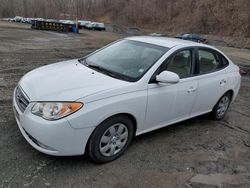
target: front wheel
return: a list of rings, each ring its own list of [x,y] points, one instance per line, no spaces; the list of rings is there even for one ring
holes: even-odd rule
[[[212,113],[212,115],[215,120],[219,120],[223,119],[229,107],[231,101],[232,95],[228,92],[226,93],[222,96],[214,107]]]
[[[100,124],[94,131],[89,140],[87,148],[88,149],[88,153],[91,159],[96,162],[100,163],[109,162],[116,159],[117,158],[124,152],[132,140],[132,139],[134,135],[134,126],[132,121],[126,116],[116,116],[108,119]]]

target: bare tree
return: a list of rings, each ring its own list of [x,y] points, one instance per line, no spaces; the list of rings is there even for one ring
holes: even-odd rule
[[[77,17],[80,19],[86,19],[109,22],[131,26],[136,26],[165,31],[184,32],[190,31],[208,33],[213,32],[225,35],[242,35],[249,36],[250,31],[250,15],[249,10],[250,4],[250,0],[184,0],[0,0],[0,17],[13,17],[17,15],[28,17],[39,17],[61,19],[73,19]]]

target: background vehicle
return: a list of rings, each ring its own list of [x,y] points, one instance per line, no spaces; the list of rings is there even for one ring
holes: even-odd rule
[[[182,39],[184,40],[188,40],[200,43],[206,43],[208,42],[207,39],[197,34],[184,34],[176,36],[176,38]]]
[[[15,18],[14,16],[14,21],[17,22],[21,22],[23,18],[24,17],[17,16]]]
[[[150,34],[149,35],[149,36],[156,37],[167,37],[167,35],[162,33],[152,33]]]
[[[25,23],[32,24],[33,20],[33,18],[26,18]]]
[[[59,20],[60,23],[74,25],[75,23],[75,22],[71,20]]]
[[[87,23],[85,26],[86,29],[92,30],[105,31],[106,29],[104,23],[92,22],[91,23]]]
[[[105,31],[106,29],[104,23],[92,23],[92,30]]]
[[[86,28],[85,27],[86,25],[92,22],[88,21],[82,20],[79,20],[78,23],[80,29]]]
[[[92,23],[90,22],[91,23],[87,23],[83,26],[86,30],[87,29],[91,30],[92,28]]]

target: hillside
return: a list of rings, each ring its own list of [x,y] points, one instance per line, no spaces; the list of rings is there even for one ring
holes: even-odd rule
[[[80,19],[86,19],[103,21],[107,23],[115,23],[133,27],[141,27],[147,29],[152,29],[158,31],[173,32],[178,33],[187,32],[191,32],[207,34],[212,34],[224,36],[239,36],[250,37],[250,0],[115,0],[59,0],[0,0],[2,3],[0,5],[0,17],[9,17],[17,15],[28,17],[63,18],[73,19],[76,15]]]

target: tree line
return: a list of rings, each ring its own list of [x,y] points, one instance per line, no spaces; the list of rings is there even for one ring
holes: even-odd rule
[[[78,19],[102,21],[106,23],[114,23],[134,27],[140,27],[148,29],[154,29],[159,31],[180,32],[194,32],[208,34],[213,34],[241,36],[250,36],[250,0],[0,0],[0,17],[12,17],[16,16],[49,18],[60,19],[74,19],[76,16]]]

